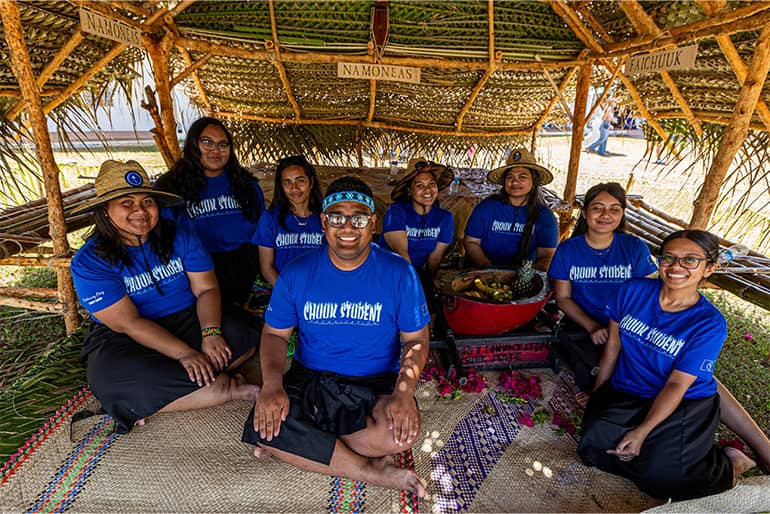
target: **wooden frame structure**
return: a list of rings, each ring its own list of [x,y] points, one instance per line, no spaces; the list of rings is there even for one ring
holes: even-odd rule
[[[155,140],[169,167],[179,156],[171,90],[183,85],[206,112],[229,120],[275,127],[336,128],[355,130],[357,161],[362,164],[362,138],[365,131],[387,131],[428,137],[503,141],[511,137],[531,136],[532,151],[536,149],[536,133],[554,114],[554,105],[575,104],[566,114],[573,120],[569,167],[563,198],[571,204],[575,197],[584,127],[616,78],[623,84],[636,109],[664,141],[668,137],[659,119],[685,118],[697,134],[703,133],[702,123],[726,124],[725,136],[698,197],[690,226],[700,228],[707,226],[729,166],[749,130],[770,130],[770,110],[761,96],[770,64],[770,2],[755,2],[730,8],[725,0],[696,0],[705,15],[679,25],[662,28],[637,0],[615,2],[615,19],[581,0],[543,0],[537,13],[562,22],[583,48],[562,58],[516,58],[498,39],[512,7],[503,1],[481,0],[475,4],[485,11],[486,39],[483,57],[432,56],[430,52],[390,52],[388,39],[394,37],[388,0],[378,0],[372,10],[372,34],[362,53],[329,49],[294,49],[283,34],[289,25],[289,4],[275,0],[257,4],[258,10],[267,7],[264,39],[231,37],[213,29],[202,30],[177,20],[192,9],[202,17],[207,3],[182,0],[169,9],[156,3],[98,2],[91,0],[69,0],[79,8],[85,8],[142,33],[142,43],[152,64],[155,85],[143,106],[153,113]],[[0,97],[19,98],[2,114],[9,123],[25,112],[33,133],[45,183],[50,231],[55,257],[47,263],[59,263],[69,252],[58,176],[44,117],[79,93],[115,58],[129,47],[118,41],[65,86],[47,84],[88,35],[76,29],[36,77],[23,34],[23,21],[18,8],[21,0],[0,1],[5,41],[10,51],[19,90],[1,88]],[[361,115],[317,115],[306,86],[298,86],[303,67],[334,67],[340,62],[420,67],[432,73],[430,87],[441,87],[441,74],[464,76],[464,94],[445,107],[452,122],[441,125],[418,119],[398,119],[383,112],[394,109],[390,96],[397,98],[402,90],[367,80]],[[739,91],[732,113],[693,108],[675,73],[658,72],[676,109],[654,112],[635,79],[620,70],[628,56],[714,39],[734,73]],[[271,112],[246,103],[236,110],[237,101],[218,91],[219,85],[213,78],[217,66],[230,60],[252,64],[260,70],[272,70],[272,78],[287,109]],[[485,124],[484,117],[500,83],[519,75],[540,81],[546,76],[553,92],[524,126]],[[68,269],[57,264],[59,310],[65,314],[68,332],[78,325],[76,302]],[[749,64],[745,62],[730,35],[759,32]],[[589,110],[586,105],[593,75],[600,71],[606,81],[599,99]],[[18,295],[51,296],[39,291],[16,292],[0,289],[0,297],[16,298],[14,305],[23,305]],[[604,27],[601,17],[636,34],[621,41],[612,36],[624,31]],[[549,73],[561,74],[558,86]],[[551,10],[544,14],[542,4]]]

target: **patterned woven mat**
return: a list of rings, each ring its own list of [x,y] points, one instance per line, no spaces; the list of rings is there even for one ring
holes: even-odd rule
[[[112,435],[112,420],[107,416],[96,416],[70,424],[74,412],[99,407],[87,389],[62,408],[0,471],[0,510],[106,512],[172,511],[177,512],[465,512],[637,512],[659,504],[639,492],[630,482],[581,465],[575,452],[576,442],[572,435],[560,435],[549,425],[521,426],[519,416],[533,412],[533,405],[502,402],[494,393],[466,394],[455,400],[439,400],[435,383],[421,384],[417,394],[423,418],[423,435],[412,450],[396,457],[398,465],[412,467],[428,482],[429,498],[418,502],[409,494],[343,479],[303,472],[273,459],[255,461],[248,446],[239,441],[242,424],[250,407],[246,402],[234,402],[207,410],[156,415],[127,435]],[[541,377],[544,396],[541,406],[566,417],[574,408],[574,386],[568,376],[557,377],[549,371],[528,371]],[[488,373],[489,384],[497,384],[497,373]]]

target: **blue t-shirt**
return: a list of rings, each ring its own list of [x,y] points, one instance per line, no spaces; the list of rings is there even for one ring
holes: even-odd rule
[[[196,300],[194,296],[186,273],[213,270],[213,263],[197,236],[189,228],[177,227],[171,258],[167,264],[163,264],[148,242],[140,246],[126,246],[131,260],[131,266],[125,266],[122,262],[112,265],[94,253],[95,239],[89,239],[74,256],[71,263],[71,270],[76,291],[81,305],[91,313],[91,317],[98,322],[93,314],[110,306],[128,294],[142,317],[154,319],[182,310],[194,304]],[[162,296],[158,291],[156,284],[163,291]],[[147,261],[142,256],[142,248]],[[156,278],[154,282],[150,274]]]
[[[590,247],[582,235],[563,241],[557,248],[548,272],[553,279],[570,281],[572,298],[583,311],[598,323],[604,326],[608,325],[607,305],[614,297],[621,284],[630,278],[647,276],[657,270],[656,264],[646,244],[635,236],[622,233],[615,233],[611,244],[608,248],[599,250]]]
[[[286,229],[279,224],[279,211],[277,207],[273,207],[260,217],[255,234],[252,239],[252,244],[274,249],[274,267],[280,273],[287,263],[299,256],[324,244],[325,240],[321,225],[320,215],[314,213],[304,221],[305,225],[300,225],[299,220],[290,213],[285,220]]]
[[[380,237],[380,245],[384,247],[389,248],[384,237],[385,232],[405,231],[408,242],[408,254],[414,267],[419,268],[423,266],[438,242],[449,244],[453,241],[454,221],[452,212],[434,205],[429,212],[423,215],[416,212],[410,199],[404,202],[394,203],[388,208],[383,221],[383,233]]]
[[[191,223],[206,249],[212,253],[217,253],[231,251],[245,243],[249,243],[256,229],[257,221],[250,221],[243,213],[240,206],[232,195],[231,190],[231,183],[227,173],[223,172],[217,177],[206,177],[206,187],[201,193],[201,202],[187,201],[180,216],[176,221],[180,224]],[[257,180],[253,178],[252,185],[257,194],[257,215],[263,213],[265,209],[264,195]]]
[[[610,305],[610,318],[619,324],[622,348],[611,381],[616,389],[644,398],[653,398],[659,394],[674,369],[696,376],[696,380],[686,391],[684,398],[701,398],[713,396],[717,389],[713,374],[716,361],[727,335],[727,325],[724,316],[702,294],[696,304],[680,312],[666,312],[661,309],[659,299],[662,281],[658,279],[634,278],[621,285],[615,299]]]
[[[468,220],[464,234],[481,240],[481,247],[487,257],[497,266],[510,265],[517,251],[527,219],[527,206],[514,206],[508,202],[503,202],[495,198],[487,198],[475,207]],[[555,248],[558,241],[558,229],[554,215],[547,207],[541,204],[535,224],[528,257],[535,261],[537,248]]]
[[[296,258],[286,266],[277,279],[264,320],[274,328],[282,329],[299,326],[299,337],[295,357],[302,365],[315,370],[328,371],[350,376],[363,376],[388,372],[398,372],[400,367],[401,347],[399,332],[414,332],[426,326],[430,319],[423,291],[414,269],[403,258],[371,244],[369,256],[359,267],[351,271],[340,270],[330,261],[328,246],[324,246]]]

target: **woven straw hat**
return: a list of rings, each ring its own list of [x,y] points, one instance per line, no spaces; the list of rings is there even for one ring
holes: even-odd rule
[[[540,177],[540,184],[543,185],[549,184],[553,179],[552,173],[546,168],[538,164],[533,155],[527,150],[523,148],[516,148],[509,155],[504,166],[491,170],[487,176],[487,181],[491,183],[503,184],[503,178],[507,170],[516,167],[522,167],[538,173]]]
[[[451,169],[444,165],[430,161],[421,157],[410,159],[403,176],[398,180],[394,186],[390,196],[393,201],[400,201],[409,197],[409,188],[413,179],[419,174],[425,172],[431,173],[434,177],[437,183],[439,192],[445,188],[452,182],[454,175]]]
[[[162,206],[170,206],[182,203],[182,198],[174,194],[161,191],[151,187],[147,173],[139,163],[133,160],[123,162],[112,160],[106,160],[101,166],[95,181],[95,189],[96,197],[90,200],[73,210],[73,215],[92,210],[98,206],[111,200],[126,195],[136,193],[152,193]]]

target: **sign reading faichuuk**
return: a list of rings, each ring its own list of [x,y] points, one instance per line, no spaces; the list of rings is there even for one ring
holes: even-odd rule
[[[119,21],[113,20],[91,11],[81,8],[80,11],[80,20],[81,28],[84,32],[115,41],[125,43],[132,46],[143,48],[141,40],[141,32],[137,29]]]
[[[416,84],[420,84],[420,68],[391,65],[360,63],[352,63],[338,62],[337,75],[340,78],[347,78],[404,82]]]
[[[697,45],[678,48],[652,53],[633,56],[629,58],[625,65],[625,74],[633,74],[655,72],[665,70],[685,70],[694,68],[697,54]]]

